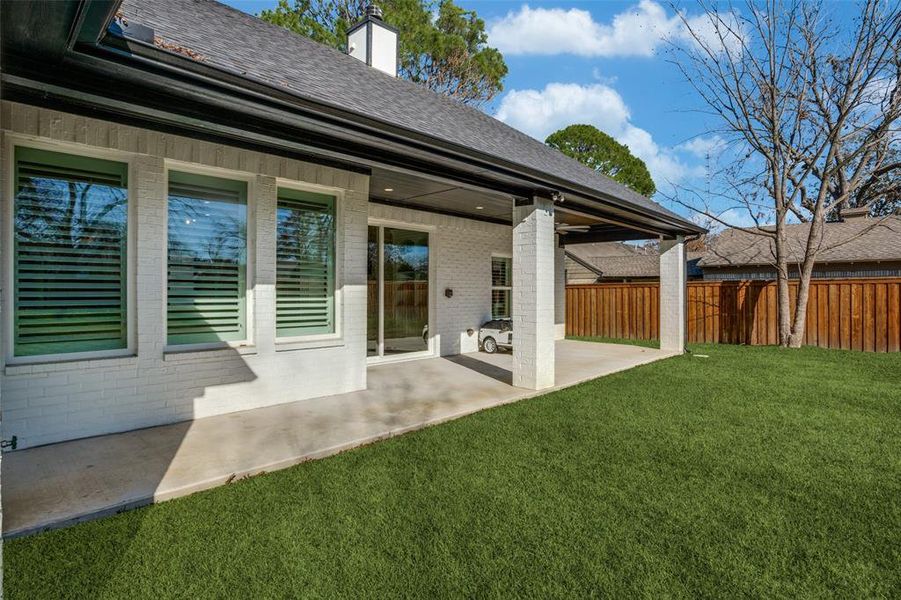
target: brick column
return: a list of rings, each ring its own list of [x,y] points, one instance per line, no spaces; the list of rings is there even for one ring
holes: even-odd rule
[[[130,300],[136,313],[137,353],[142,369],[156,364],[162,356],[166,343],[165,326],[167,314],[164,296],[168,281],[167,268],[168,264],[167,233],[167,184],[164,159],[160,156],[141,155],[133,162],[134,176],[134,195],[129,201],[136,222],[134,247],[135,264],[136,294],[130,294]]]
[[[555,294],[555,339],[560,340],[565,338],[566,293],[565,288],[565,248],[559,244],[560,235],[556,234],[554,242],[555,251],[554,256]]]
[[[512,309],[513,331],[513,362],[512,381],[514,386],[538,390],[553,386],[555,381],[554,304],[554,259],[555,249],[553,200],[536,197],[530,200],[519,200],[513,210],[513,272]]]
[[[686,328],[687,269],[684,238],[679,236],[674,240],[660,240],[660,287],[659,291],[660,339],[660,346],[662,350],[682,353],[685,349]]]
[[[254,218],[255,230],[253,286],[252,284],[254,324],[253,338],[259,353],[273,352],[275,348],[276,334],[275,314],[276,308],[275,282],[276,278],[276,247],[277,181],[273,176],[257,176]]]

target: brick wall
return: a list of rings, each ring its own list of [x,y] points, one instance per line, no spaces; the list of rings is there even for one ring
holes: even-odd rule
[[[80,437],[144,427],[365,388],[366,243],[368,177],[342,170],[28,106],[5,102],[0,107],[0,122],[4,123],[2,174],[3,204],[9,206],[10,144],[32,137],[42,142],[60,142],[59,151],[77,152],[86,148],[117,151],[112,157],[131,159],[132,202],[138,240],[134,257],[136,288],[136,356],[34,365],[4,365],[1,382],[3,405],[2,437],[18,436],[20,448]],[[249,317],[254,329],[253,347],[164,354],[165,220],[165,160],[177,160],[252,176],[249,226],[253,226],[253,287]],[[344,195],[339,207],[338,265],[340,338],[306,346],[276,346],[274,334],[274,247],[276,178],[339,188]],[[8,224],[3,222],[4,254],[9,252]],[[9,314],[9,306],[3,305],[2,314]]]
[[[421,211],[370,203],[369,212],[371,218],[400,223],[406,223],[432,228],[432,258],[435,266],[432,298],[436,304],[434,313],[437,341],[441,356],[478,351],[477,329],[491,317],[491,269],[490,258],[492,254],[510,256],[512,251],[512,232],[511,227]],[[450,299],[443,294],[448,287],[454,291]],[[466,331],[471,328],[476,332],[470,336]]]
[[[79,150],[112,151],[110,158],[131,161],[131,203],[137,226],[134,256],[136,356],[29,365],[2,365],[3,438],[18,435],[20,448],[77,438],[174,422],[361,389],[366,385],[366,256],[368,218],[425,226],[432,230],[433,316],[437,347],[442,355],[477,351],[477,329],[490,316],[491,254],[512,255],[511,227],[368,203],[368,177],[343,170],[8,102],[0,104],[4,151],[24,139],[60,145],[54,149],[78,154]],[[165,353],[164,322],[166,195],[166,161],[190,163],[250,177],[250,228],[253,291],[248,317],[252,330],[253,347],[172,353]],[[277,345],[274,334],[275,224],[276,178],[338,188],[344,192],[339,207],[338,256],[338,317],[341,339],[294,346]],[[11,160],[5,154],[2,163],[3,203],[8,203]],[[5,254],[9,252],[8,224],[2,222]],[[444,289],[454,289],[453,298],[445,298]]]

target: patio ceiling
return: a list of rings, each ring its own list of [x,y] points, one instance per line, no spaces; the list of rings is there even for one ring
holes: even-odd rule
[[[513,196],[438,176],[429,176],[375,167],[371,170],[370,198],[372,202],[510,225],[513,205]],[[604,241],[620,241],[658,238],[660,233],[630,223],[618,222],[615,216],[607,217],[585,213],[576,208],[567,206],[565,201],[555,207],[555,221],[563,243],[568,245]]]

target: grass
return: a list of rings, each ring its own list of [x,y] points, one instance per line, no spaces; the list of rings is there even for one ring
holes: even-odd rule
[[[651,348],[659,348],[659,340],[655,339],[648,340],[621,338],[617,338],[597,336],[566,336],[566,339],[581,341],[597,342],[601,343],[622,344]]]
[[[710,358],[677,357],[310,463],[136,511],[4,544],[7,598],[244,598],[481,597],[824,597],[899,597],[901,586],[901,356],[818,350],[707,346],[694,349]]]

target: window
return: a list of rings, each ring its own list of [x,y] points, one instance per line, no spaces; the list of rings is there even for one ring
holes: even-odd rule
[[[511,318],[512,276],[512,259],[508,257],[491,257],[492,282],[491,295],[491,302],[492,318]]]
[[[284,188],[278,188],[277,227],[276,327],[277,337],[292,337],[335,332],[335,198],[332,196]]]
[[[172,171],[169,175],[168,210],[168,279],[167,324],[169,345],[246,340],[246,268],[247,186],[245,182]]]
[[[14,298],[13,355],[17,357],[78,352],[101,351],[127,348],[127,164],[29,148],[17,148],[15,152],[14,247],[13,287]]]

